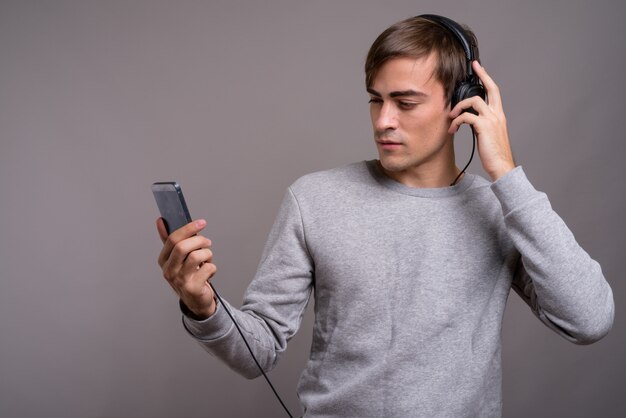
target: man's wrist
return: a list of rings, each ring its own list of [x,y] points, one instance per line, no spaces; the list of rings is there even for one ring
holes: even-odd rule
[[[502,166],[495,170],[489,173],[493,182],[494,182],[505,175],[512,171],[512,170],[516,168],[516,167],[515,163],[510,163],[508,164],[503,164]]]
[[[217,301],[214,300],[212,306],[205,310],[201,312],[196,312],[191,309],[179,298],[179,305],[181,310],[184,315],[196,321],[204,321],[208,319],[215,313],[217,306]]]

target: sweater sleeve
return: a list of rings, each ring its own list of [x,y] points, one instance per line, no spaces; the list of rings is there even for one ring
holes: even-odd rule
[[[188,315],[183,315],[183,322],[186,330],[211,354],[217,357],[238,373],[248,378],[254,378],[261,374],[243,340],[227,313],[226,308],[233,315],[260,365],[267,372],[273,368],[286,348],[287,343],[300,326],[304,310],[310,297],[313,280],[313,265],[306,246],[302,221],[296,198],[290,188],[284,197],[279,213],[270,233],[256,275],[245,293],[243,308],[237,309],[224,300],[224,304],[219,303],[216,312],[209,318],[203,321],[196,321]]]
[[[571,232],[560,217],[553,211],[546,195],[534,189],[520,166],[493,183],[491,187],[501,204],[506,229],[521,257],[513,282],[513,287],[541,321],[566,339],[577,344],[589,344],[599,340],[608,333],[612,326],[614,315],[614,304],[612,290],[603,275],[599,264],[594,260],[579,246]]]

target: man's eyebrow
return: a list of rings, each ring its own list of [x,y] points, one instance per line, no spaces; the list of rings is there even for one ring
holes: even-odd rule
[[[416,97],[423,97],[427,96],[427,94],[423,92],[412,90],[406,90],[402,91],[395,91],[390,93],[389,96],[393,98],[398,97],[405,97],[409,96]]]
[[[427,95],[426,93],[410,89],[408,90],[398,91],[394,91],[388,94],[391,98],[402,97],[426,97]],[[372,95],[378,97],[383,97],[380,93],[371,88],[367,88],[367,92]]]

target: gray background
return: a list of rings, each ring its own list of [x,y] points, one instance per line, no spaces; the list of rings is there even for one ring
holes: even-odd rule
[[[478,36],[484,65],[501,88],[515,155],[537,188],[546,192],[585,249],[600,262],[616,296],[617,315],[612,333],[593,346],[575,346],[556,336],[538,321],[513,293],[504,319],[504,416],[509,417],[617,417],[626,415],[623,309],[624,303],[625,195],[623,161],[626,148],[623,134],[626,9],[622,1],[332,1],[15,1],[0,2],[0,417],[133,417],[281,416],[282,412],[263,380],[246,381],[206,354],[183,330],[175,296],[161,276],[155,260],[161,246],[153,224],[158,214],[148,185],[173,178],[182,184],[193,215],[208,219],[207,235],[212,238],[219,271],[214,284],[237,306],[255,270],[265,240],[286,187],[302,174],[375,157],[361,69],[368,46],[382,30],[399,19],[426,12],[444,14],[472,26]],[[311,325],[310,308],[304,326],[271,376],[293,413],[300,412],[294,386],[307,357]],[[469,157],[469,129],[463,128],[457,137],[459,165]],[[478,158],[469,170],[482,174]]]

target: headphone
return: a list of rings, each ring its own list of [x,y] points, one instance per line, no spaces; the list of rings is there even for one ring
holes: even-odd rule
[[[484,101],[486,98],[486,93],[479,79],[474,73],[472,66],[472,61],[477,59],[478,55],[478,47],[474,38],[468,35],[461,25],[451,19],[438,15],[428,14],[417,16],[425,19],[440,25],[451,33],[458,41],[464,51],[466,59],[466,78],[455,87],[451,101],[451,109],[462,100],[475,96],[480,96]],[[478,114],[475,110],[471,108],[464,111]]]

